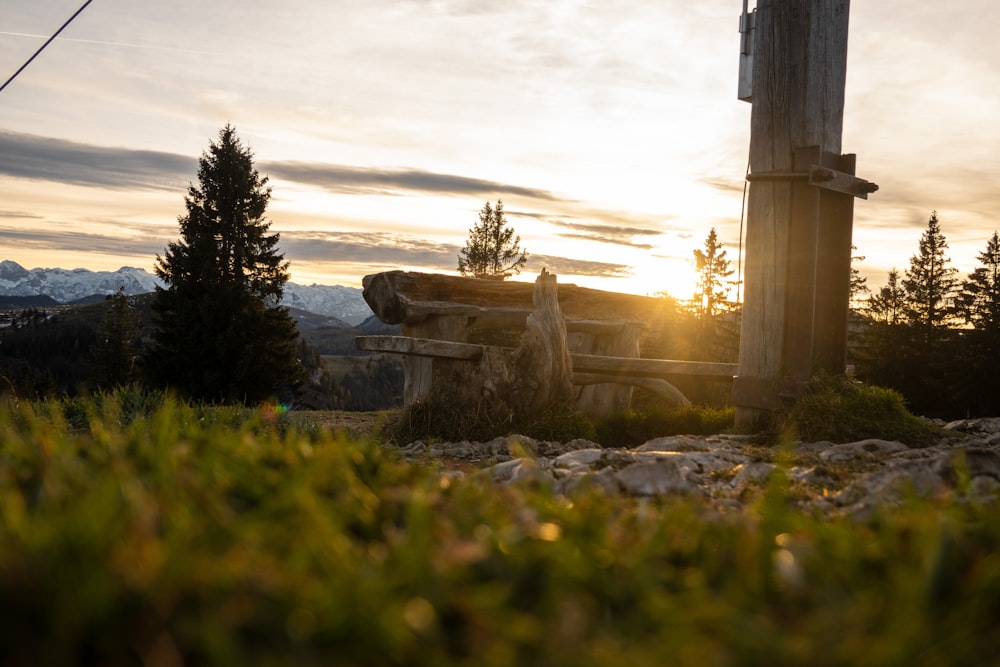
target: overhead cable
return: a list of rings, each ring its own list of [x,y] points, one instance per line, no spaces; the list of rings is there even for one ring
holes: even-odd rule
[[[82,13],[93,0],[88,0],[45,42],[10,78],[0,86],[0,93],[46,48],[78,15]]]

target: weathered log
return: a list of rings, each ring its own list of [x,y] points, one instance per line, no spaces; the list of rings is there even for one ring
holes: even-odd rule
[[[431,315],[452,314],[487,316],[496,311],[516,312],[520,308],[526,315],[532,308],[534,287],[532,283],[515,281],[498,281],[448,275],[398,271],[367,275],[363,278],[364,298],[379,319],[388,324],[414,323]],[[593,289],[563,283],[557,292],[560,308],[567,321],[581,320],[638,322],[653,326],[660,320],[664,301],[655,298]]]
[[[572,364],[568,350],[566,328],[558,298],[558,285],[556,276],[543,269],[535,282],[533,298],[534,311],[527,318],[526,329],[513,356],[512,382],[509,388],[511,407],[520,419],[529,419],[552,407],[569,405],[573,399]]]

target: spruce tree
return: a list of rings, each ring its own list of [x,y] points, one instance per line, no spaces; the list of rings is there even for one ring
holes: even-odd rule
[[[856,308],[864,295],[870,295],[870,290],[867,284],[867,277],[861,275],[859,269],[855,266],[855,262],[859,263],[865,260],[865,256],[856,255],[852,255],[851,262],[849,289],[849,300],[852,310]],[[857,246],[851,245],[852,252],[857,250]]]
[[[178,218],[181,240],[169,243],[162,257],[157,255],[155,271],[168,287],[156,290],[154,305],[156,327],[150,362],[158,380],[187,396],[202,400],[230,402],[259,401],[283,392],[299,379],[300,369],[296,359],[297,330],[286,309],[278,306],[288,275],[288,263],[277,250],[279,234],[269,232],[270,222],[263,217],[271,195],[267,177],[262,177],[253,166],[253,153],[238,139],[235,129],[227,124],[199,160],[198,185],[191,185],[185,198],[186,213]]]
[[[1000,239],[996,230],[988,242],[985,251],[978,255],[980,266],[975,269],[962,284],[957,300],[957,308],[964,320],[978,330],[995,332],[1000,331]]]
[[[724,286],[724,280],[734,273],[722,244],[718,239],[716,230],[713,226],[704,243],[704,250],[700,249],[693,250],[695,268],[698,275],[697,290],[694,295],[696,307],[700,309],[701,317],[707,321],[715,315],[720,304],[727,300],[729,289]]]
[[[978,255],[979,265],[962,284],[957,300],[957,309],[966,323],[972,325],[972,331],[962,331],[961,358],[956,360],[955,367],[961,369],[962,381],[955,383],[959,390],[956,398],[960,399],[966,415],[993,416],[1000,410],[1000,239],[996,230],[987,243],[986,249]]]
[[[934,211],[929,219],[927,228],[920,238],[918,254],[910,257],[910,268],[906,270],[903,285],[907,295],[906,316],[911,323],[926,328],[941,327],[947,323],[952,313],[952,303],[958,283],[956,276],[957,270],[949,265],[950,259],[944,254],[949,245],[941,231],[936,211]]]
[[[476,277],[505,279],[513,273],[519,273],[527,260],[527,253],[520,248],[520,236],[515,235],[514,229],[508,226],[504,213],[502,200],[498,200],[495,208],[488,201],[479,213],[479,222],[469,230],[469,237],[458,258],[458,271],[463,275],[471,275]]]
[[[91,352],[91,380],[96,387],[109,388],[131,384],[140,377],[140,342],[139,319],[122,287],[115,294],[108,297],[108,309],[97,335],[97,339]]]
[[[896,325],[903,322],[907,301],[907,294],[900,282],[898,269],[894,268],[889,272],[887,284],[869,297],[865,312],[874,322],[889,325]]]

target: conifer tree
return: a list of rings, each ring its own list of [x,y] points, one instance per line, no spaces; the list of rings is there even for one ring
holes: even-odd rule
[[[724,286],[724,280],[734,273],[722,244],[718,239],[716,229],[712,227],[704,243],[704,250],[698,248],[693,251],[695,266],[698,275],[697,290],[694,296],[696,307],[700,308],[700,312],[703,319],[712,319],[721,303],[727,300],[729,289]]]
[[[899,271],[894,268],[889,271],[887,284],[869,297],[866,312],[875,322],[890,325],[902,324],[904,318],[904,314],[907,303],[907,294],[899,279]]]
[[[865,260],[865,256],[852,255],[851,260],[849,291],[849,300],[852,310],[857,307],[863,295],[870,295],[870,290],[867,284],[867,277],[861,275],[859,269],[855,266],[855,262],[861,262]],[[852,251],[856,251],[857,247],[853,245],[851,247]]]
[[[993,416],[1000,410],[1000,238],[996,230],[987,243],[986,249],[978,255],[979,264],[962,284],[957,300],[957,309],[965,322],[972,325],[973,330],[961,332],[960,358],[956,359],[953,366],[961,376],[961,380],[954,383],[957,389],[955,398],[961,401],[966,415]]]
[[[122,287],[117,292],[108,298],[108,309],[91,353],[92,381],[99,387],[107,388],[129,384],[139,378],[139,319]]]
[[[921,237],[919,244],[919,253],[910,258],[910,268],[906,270],[903,285],[907,295],[906,316],[911,323],[927,328],[941,327],[946,324],[952,314],[952,303],[958,283],[956,276],[957,270],[949,265],[950,259],[944,254],[949,245],[941,231],[936,211],[934,211],[929,219],[927,228]]]
[[[513,273],[519,273],[527,260],[527,253],[520,248],[520,236],[516,235],[513,228],[507,226],[502,200],[498,200],[494,208],[488,201],[479,213],[479,222],[469,230],[469,237],[458,258],[458,270],[462,275],[480,277],[505,279]]]
[[[1000,239],[996,230],[988,242],[986,249],[978,255],[980,266],[975,269],[962,284],[957,300],[957,308],[964,320],[978,330],[995,332],[1000,331]]]
[[[260,401],[288,389],[299,377],[300,368],[296,360],[297,330],[286,309],[278,307],[288,275],[288,263],[277,250],[279,234],[269,233],[270,223],[263,217],[272,191],[254,167],[252,151],[239,140],[233,127],[227,125],[199,160],[198,185],[190,185],[185,201],[187,212],[178,219],[182,240],[169,243],[163,256],[157,256],[155,271],[168,287],[157,289],[154,305],[156,327],[150,361],[158,380],[192,398],[227,402]]]

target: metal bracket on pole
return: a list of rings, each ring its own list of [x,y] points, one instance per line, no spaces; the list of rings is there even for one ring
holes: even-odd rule
[[[837,170],[817,165],[811,165],[808,172],[767,172],[748,174],[745,179],[750,182],[759,181],[808,181],[809,185],[849,195],[863,199],[867,199],[869,194],[876,192],[880,188],[877,184]]]
[[[880,188],[877,184],[854,176],[825,167],[815,165],[811,165],[808,176],[810,185],[849,195],[863,199],[867,199],[869,194],[876,192]]]

